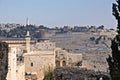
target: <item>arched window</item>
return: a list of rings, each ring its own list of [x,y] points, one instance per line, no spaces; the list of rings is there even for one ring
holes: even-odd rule
[[[33,67],[33,62],[31,62],[31,67]]]

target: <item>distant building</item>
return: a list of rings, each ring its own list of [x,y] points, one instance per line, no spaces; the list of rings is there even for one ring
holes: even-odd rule
[[[91,26],[90,28],[89,26],[89,31],[92,32],[96,32],[97,30],[95,26]]]
[[[11,30],[15,29],[17,27],[23,26],[21,24],[9,23],[6,24],[0,24],[0,29],[2,30],[6,30],[8,32]]]
[[[30,25],[29,24],[29,19],[27,17],[26,22],[26,26]]]
[[[88,28],[86,27],[74,26],[73,32],[87,32],[88,30]]]
[[[69,26],[64,26],[63,28],[63,32],[66,32],[71,31],[71,27]]]

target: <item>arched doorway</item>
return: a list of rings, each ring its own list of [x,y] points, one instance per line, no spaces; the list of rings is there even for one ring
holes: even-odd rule
[[[60,61],[57,60],[56,63],[56,67],[60,67]]]
[[[66,61],[64,61],[62,62],[63,66],[66,66]]]

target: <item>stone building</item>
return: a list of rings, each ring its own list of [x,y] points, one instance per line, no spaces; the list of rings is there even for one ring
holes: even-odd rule
[[[80,27],[82,26],[74,26],[74,27],[73,31],[76,32],[87,32],[88,30],[89,29],[85,26]]]
[[[78,66],[82,66],[82,54],[73,54],[59,48],[56,48],[55,44],[54,42],[50,42],[46,37],[42,37],[41,39],[37,40],[31,40],[29,32],[27,32],[26,38],[1,38],[0,40],[1,42],[5,42],[9,44],[8,63],[8,69],[7,80],[39,80],[43,80],[44,76],[49,72],[54,70],[56,68],[54,67],[67,66],[77,66],[77,64],[81,64]]]
[[[50,43],[48,39],[32,40],[31,40],[29,32],[27,32],[26,38],[1,38],[0,40],[1,42],[5,42],[9,44],[8,62],[8,67],[7,80],[25,80],[26,77],[26,80],[33,76],[33,75],[36,76],[37,80],[40,80],[44,78],[44,75],[47,71],[52,70],[55,68],[55,43],[51,42]],[[23,57],[24,54],[24,59]],[[25,74],[26,72],[26,76]]]
[[[60,48],[56,48],[56,58],[55,56],[56,62],[56,67],[69,66],[82,66],[82,54],[76,54],[70,53],[65,50],[63,50]],[[79,65],[76,64],[81,64]]]
[[[29,52],[29,46],[30,48],[29,43],[33,44],[34,43],[36,42],[33,40],[30,41],[32,42],[29,42],[30,40],[28,36],[29,35],[29,31],[26,37],[27,38],[1,38],[0,40],[1,42],[5,42],[8,43],[9,50],[8,55],[8,67],[7,80],[14,80],[12,79],[17,80],[25,80],[25,68],[23,60],[23,55],[25,52]],[[26,46],[27,44],[27,48]]]
[[[8,59],[9,59],[8,64],[8,69],[7,80],[14,80],[12,79],[17,80],[25,80],[24,77],[25,73],[24,69],[24,65],[22,61],[21,59],[21,61],[17,59],[19,59],[19,56],[16,56],[21,52],[18,52],[20,48],[20,45],[17,45],[13,44],[15,45],[12,44],[10,45],[9,46],[9,52],[8,56],[9,54]]]
[[[55,67],[55,44],[51,42],[50,43],[48,39],[40,39],[42,40],[38,40],[38,42],[36,44],[32,45],[31,44],[31,49],[32,51],[28,53],[25,53],[24,56],[25,72],[26,74],[26,80],[28,80],[28,76],[32,75],[31,76],[35,75],[37,76],[37,80],[42,80],[44,77],[44,75],[46,72],[53,71]],[[32,78],[31,80],[33,80]]]
[[[0,42],[0,80],[6,80],[6,78],[8,70],[8,44]]]
[[[7,78],[6,76],[7,80],[14,80],[12,79],[17,80],[25,80],[25,73],[24,69],[25,71],[24,67],[23,56],[22,56],[28,49],[29,48],[25,46],[29,43],[27,41],[29,40],[26,35],[26,39],[22,38],[1,38],[0,40],[1,42],[5,42],[8,43],[9,52],[8,53],[8,69]],[[30,43],[34,43],[34,42],[32,39]]]

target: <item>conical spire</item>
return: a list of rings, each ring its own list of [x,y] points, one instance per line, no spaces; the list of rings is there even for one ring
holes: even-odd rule
[[[30,35],[29,31],[27,31],[26,37],[29,37]]]

